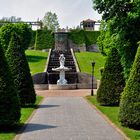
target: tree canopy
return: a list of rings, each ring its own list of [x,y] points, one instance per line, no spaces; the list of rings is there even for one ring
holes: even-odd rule
[[[42,18],[43,26],[44,27],[48,28],[48,30],[52,30],[53,32],[57,30],[59,27],[58,17],[57,17],[56,13],[52,13],[51,11],[46,13],[45,14],[45,15],[43,19]]]
[[[122,66],[123,64],[125,78],[128,79],[131,67],[133,63],[137,49],[138,45],[137,43],[140,39],[140,30],[139,26],[140,20],[140,1],[136,0],[121,0],[117,1],[109,0],[103,1],[105,0],[93,0],[94,9],[103,14],[103,19],[106,23],[105,28],[102,29],[101,36],[99,39],[99,44],[100,48],[110,48],[114,45],[116,46],[121,56],[121,60]],[[112,45],[109,44],[112,43]]]

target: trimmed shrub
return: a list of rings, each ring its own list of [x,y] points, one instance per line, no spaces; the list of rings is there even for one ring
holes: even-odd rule
[[[104,71],[102,75],[101,82],[100,86],[97,92],[97,101],[102,105],[110,106],[114,106],[119,105],[120,99],[120,94],[122,93],[125,83],[123,76],[123,72],[122,74],[123,69],[121,65],[120,58],[119,54],[116,48],[112,48],[109,54],[105,64]]]
[[[23,48],[21,46],[20,40],[16,33],[13,33],[13,34],[10,41],[9,46],[6,53],[6,57],[12,74],[13,76],[16,88],[17,88],[20,99],[21,105],[23,105],[34,104],[36,99],[36,95],[34,90],[33,83],[30,72],[29,66],[26,58],[25,55]]]
[[[36,33],[36,31],[32,31],[32,36],[29,46],[30,48],[34,48],[35,46]]]
[[[39,50],[44,49],[52,48],[54,45],[54,38],[52,32],[52,31],[45,29],[41,30],[37,30],[36,35],[35,45],[35,49]]]
[[[7,128],[7,127],[15,124],[19,122],[20,116],[20,106],[19,99],[16,88],[15,87],[10,71],[7,63],[5,59],[3,51],[1,45],[0,46],[0,129]]]
[[[32,34],[31,36],[31,27],[30,29],[29,25],[22,23],[14,24],[11,23],[7,24],[1,27],[0,30],[0,38],[2,45],[2,46],[5,52],[7,50],[12,34],[12,32],[16,32],[20,37],[21,42],[22,42],[21,46],[25,49],[27,49],[29,45],[31,38]]]
[[[132,67],[130,74],[130,76],[128,80],[124,89],[124,91],[121,98],[120,107],[119,118],[122,124],[122,125],[138,129],[140,129],[140,46],[139,46],[135,59],[135,60]]]

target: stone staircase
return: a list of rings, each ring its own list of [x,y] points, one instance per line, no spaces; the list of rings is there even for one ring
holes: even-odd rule
[[[78,78],[76,70],[76,68],[73,58],[72,54],[70,50],[64,51],[52,50],[51,52],[49,61],[47,69],[48,79],[48,83],[51,84],[56,84],[58,79],[59,79],[59,72],[53,71],[52,72],[52,68],[56,68],[60,66],[59,59],[60,54],[64,54],[65,60],[65,67],[71,68],[71,70],[66,72],[66,73],[65,77],[68,82],[68,84],[73,84],[78,82]]]

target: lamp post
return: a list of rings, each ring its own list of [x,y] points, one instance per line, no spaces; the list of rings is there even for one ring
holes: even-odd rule
[[[95,61],[93,61],[92,64],[92,85],[91,92],[91,96],[93,96],[94,95],[93,88],[94,74],[94,71]]]

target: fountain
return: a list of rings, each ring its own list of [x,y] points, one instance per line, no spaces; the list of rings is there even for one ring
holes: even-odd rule
[[[71,69],[69,68],[64,66],[65,62],[65,59],[64,54],[60,54],[59,60],[60,64],[61,65],[57,68],[52,68],[53,71],[59,71],[59,80],[57,80],[57,85],[66,85],[67,84],[67,80],[65,78],[65,71],[69,71]]]

